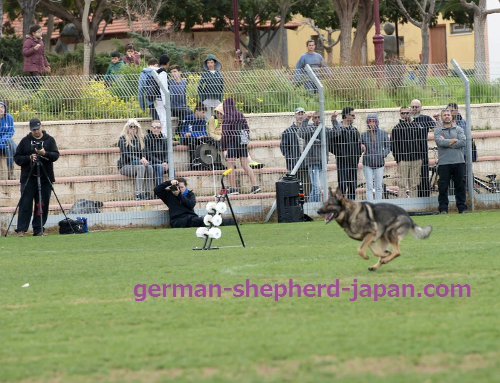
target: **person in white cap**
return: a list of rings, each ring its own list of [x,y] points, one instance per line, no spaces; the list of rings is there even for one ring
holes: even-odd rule
[[[32,118],[29,123],[30,129],[30,133],[21,140],[14,156],[15,163],[21,167],[21,174],[20,178],[21,188],[21,198],[19,202],[19,211],[16,231],[18,237],[23,237],[28,230],[33,210],[33,217],[32,224],[34,236],[40,236],[44,235],[43,227],[46,222],[48,214],[51,191],[51,183],[55,182],[53,164],[59,157],[59,153],[55,139],[42,129],[41,121],[37,118]],[[40,170],[41,202],[39,199],[37,176],[38,169]],[[42,218],[40,215],[40,203],[41,207]],[[39,163],[40,167],[34,165]]]

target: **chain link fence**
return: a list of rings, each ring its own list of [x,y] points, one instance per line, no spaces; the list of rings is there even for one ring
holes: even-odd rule
[[[401,106],[410,106],[414,98],[421,101],[423,114],[432,117],[450,103],[458,103],[460,112],[465,120],[465,97],[464,86],[455,69],[444,64],[427,66],[390,64],[384,67],[334,67],[315,69],[314,73],[323,86],[324,99],[305,70],[248,70],[236,72],[221,72],[224,84],[223,98],[234,98],[236,109],[244,114],[250,133],[247,160],[235,160],[234,178],[229,179],[232,188],[238,188],[239,195],[231,195],[238,214],[250,220],[260,221],[268,212],[275,199],[275,183],[291,170],[308,142],[309,135],[299,135],[293,130],[302,126],[305,119],[314,126],[314,112],[324,111],[317,119],[328,129],[325,135],[328,142],[323,146],[328,152],[327,177],[329,186],[338,186],[338,151],[349,144],[336,141],[331,117],[334,111],[338,113],[337,122],[341,124],[341,110],[347,107],[353,107],[354,123],[361,135],[367,132],[366,116],[376,112],[380,129],[388,133],[389,144],[392,130],[399,123]],[[117,163],[120,158],[119,138],[126,132],[125,126],[129,118],[135,118],[140,126],[138,134],[146,137],[151,128],[154,106],[141,108],[139,101],[139,75],[119,74],[110,77],[58,76],[42,76],[39,84],[33,84],[31,77],[0,77],[0,99],[13,117],[15,130],[13,139],[16,144],[29,132],[27,121],[36,116],[41,119],[47,132],[56,138],[61,155],[55,164],[56,182],[53,187],[65,209],[69,210],[78,199],[102,202],[101,213],[92,215],[91,225],[155,225],[165,223],[164,204],[153,196],[155,174],[146,177],[140,190],[146,194],[137,200],[137,177],[121,174]],[[471,120],[472,134],[477,151],[477,161],[473,163],[474,173],[487,188],[476,182],[476,197],[486,198],[486,202],[495,202],[498,182],[490,176],[499,172],[500,111],[500,73],[494,73],[485,65],[461,64],[470,81]],[[206,146],[191,145],[182,134],[189,131],[189,124],[182,124],[182,120],[193,111],[200,100],[199,86],[202,73],[184,73],[181,78],[185,83],[186,109],[180,114],[172,108],[173,167],[176,176],[186,178],[189,188],[197,194],[199,212],[220,188],[220,175],[228,164],[217,140],[199,141]],[[436,189],[431,184],[423,195],[414,195],[412,189],[416,181],[402,182],[392,148],[384,159],[383,198],[393,200],[409,209],[436,210]],[[6,149],[0,149],[0,209],[2,228],[11,216],[19,199],[19,166],[9,169]],[[298,174],[304,183],[306,194],[306,212],[315,212],[318,204],[315,173],[310,155],[321,157],[321,134],[316,136],[320,141],[311,145]],[[348,172],[356,174],[354,193],[356,199],[366,199],[367,188],[362,166],[366,153],[359,157],[356,166]],[[437,157],[431,128],[425,153],[419,153],[428,159],[428,178],[420,172],[418,185],[426,177],[431,183]],[[60,220],[60,209],[53,197],[49,220]],[[178,88],[169,84],[172,98]],[[260,192],[251,194],[253,186],[259,186]],[[319,200],[325,199],[323,184]],[[252,176],[244,163],[249,163]]]

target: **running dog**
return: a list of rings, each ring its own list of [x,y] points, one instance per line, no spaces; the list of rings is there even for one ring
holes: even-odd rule
[[[357,251],[360,256],[365,259],[369,258],[366,252],[367,246],[371,249],[374,255],[380,258],[376,264],[368,268],[371,272],[377,270],[382,264],[386,264],[401,255],[398,242],[410,231],[418,239],[425,239],[431,234],[433,227],[429,225],[425,227],[417,226],[405,210],[395,205],[384,203],[355,202],[344,198],[339,188],[335,192],[329,187],[329,198],[323,206],[318,210],[318,214],[325,215],[325,224],[330,223],[334,218],[350,238],[363,242]],[[387,249],[392,244],[392,252]],[[379,249],[374,245],[378,241]]]

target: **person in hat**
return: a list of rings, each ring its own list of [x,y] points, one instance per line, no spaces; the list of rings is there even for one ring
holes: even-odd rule
[[[286,129],[282,133],[280,144],[280,150],[285,158],[287,173],[290,173],[294,168],[302,153],[301,147],[299,143],[298,131],[303,125],[307,126],[308,121],[306,118],[305,109],[302,107],[296,107],[294,115],[295,121]],[[305,195],[309,196],[311,189],[310,179],[305,161],[304,161],[295,174],[298,179],[302,182],[303,190]]]
[[[37,118],[32,118],[29,123],[30,131],[20,142],[14,155],[15,163],[21,167],[21,174],[20,178],[21,190],[21,198],[19,202],[19,208],[16,232],[18,237],[23,237],[28,230],[33,210],[32,228],[34,237],[43,235],[44,231],[43,227],[46,222],[48,214],[51,191],[51,183],[55,182],[53,164],[59,157],[59,153],[55,139],[42,129],[41,121]],[[39,201],[38,185],[37,181],[38,169],[40,169],[41,201]],[[42,216],[40,216],[40,205],[41,203]]]

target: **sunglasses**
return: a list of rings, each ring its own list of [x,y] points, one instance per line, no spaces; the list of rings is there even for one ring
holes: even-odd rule
[[[161,126],[151,126],[152,129],[161,129]]]
[[[311,118],[316,119],[320,119],[320,116],[314,116]]]
[[[400,112],[400,114],[404,115],[408,115],[411,113],[409,112]]]
[[[412,109],[417,109],[421,106],[411,106]]]
[[[136,129],[137,131],[138,127],[136,126],[129,126],[129,129]]]

